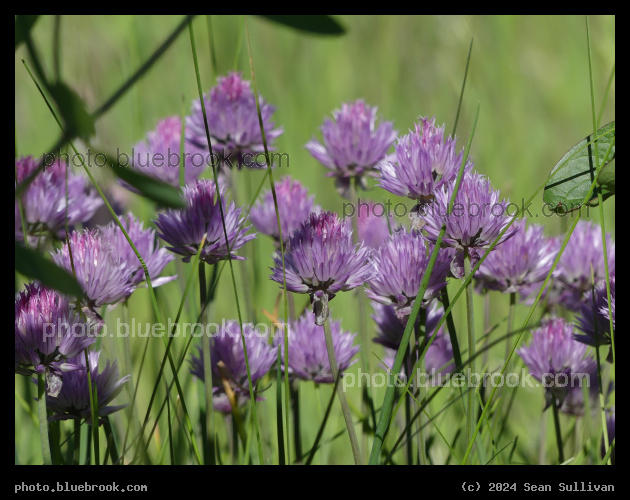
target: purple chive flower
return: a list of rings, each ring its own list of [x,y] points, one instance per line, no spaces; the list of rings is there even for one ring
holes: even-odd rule
[[[285,244],[294,230],[299,227],[300,223],[307,218],[314,209],[314,196],[308,196],[308,192],[298,180],[292,180],[290,176],[287,176],[275,184],[276,195],[283,240]],[[262,199],[255,204],[250,213],[250,218],[255,228],[262,233],[271,237],[279,243],[279,235],[277,217],[272,193],[269,189],[262,195]]]
[[[304,380],[311,380],[317,383],[335,383],[330,365],[323,327],[315,325],[315,315],[311,312],[307,311],[299,318],[289,323],[288,334],[289,360],[289,373],[291,377]],[[341,321],[331,321],[331,330],[335,355],[338,365],[338,370],[340,374],[358,360],[353,359],[361,348],[353,343],[356,335],[342,330]],[[281,345],[281,361],[284,370],[284,332],[275,338],[275,345]]]
[[[432,248],[418,231],[408,232],[404,229],[391,235],[390,240],[373,252],[371,261],[373,269],[372,277],[368,279],[366,292],[369,298],[386,305],[394,305],[396,313],[401,320],[410,314],[422,280],[429,262]],[[430,304],[433,298],[445,287],[452,251],[440,250],[428,283],[427,289],[422,300],[422,307],[426,309]]]
[[[159,286],[176,278],[176,276],[157,278],[166,266],[175,257],[164,248],[160,248],[157,244],[155,230],[143,227],[143,223],[129,212],[126,216],[121,217],[120,221],[146,264],[153,287]],[[131,277],[131,282],[135,287],[145,280],[145,274],[140,262],[120,228],[114,221],[102,228],[103,239],[112,247],[114,254],[119,256],[131,268],[135,268]]]
[[[63,374],[63,385],[57,397],[47,397],[47,406],[53,413],[49,420],[85,419],[91,425],[92,419],[85,357],[83,353],[72,359],[75,364],[80,365],[82,369]],[[129,405],[108,406],[121,392],[125,383],[130,379],[129,375],[119,378],[119,371],[116,360],[112,364],[108,360],[105,367],[100,373],[98,368],[101,351],[89,351],[88,355],[91,381],[95,385],[98,403],[98,419],[102,418],[124,408]]]
[[[376,324],[377,330],[377,337],[373,338],[373,341],[382,345],[387,348],[397,350],[400,344],[407,322],[408,318],[405,318],[401,321],[397,315],[393,305],[385,305],[378,302],[372,302],[372,306],[374,310],[372,317]],[[424,329],[420,332],[420,313],[416,320],[416,330],[422,335],[431,335],[443,315],[443,308],[434,303],[426,310],[426,317]]]
[[[580,314],[577,318],[577,326],[585,335],[574,335],[575,339],[585,344],[593,346],[611,344],[610,318],[605,280],[603,281],[592,291],[586,292],[580,306]],[[611,298],[611,305],[613,328],[612,334],[614,334],[615,321],[614,317],[615,305],[615,280],[613,276],[610,282]],[[608,360],[612,362],[612,349]]]
[[[213,392],[217,399],[213,404],[214,408],[220,411],[231,412],[231,406],[224,389],[223,380],[229,383],[237,398],[237,403],[243,403],[249,399],[249,389],[246,362],[242,342],[240,326],[237,321],[227,321],[208,339],[202,339],[210,342],[212,372]],[[243,323],[243,332],[247,348],[248,360],[252,382],[254,386],[270,369],[277,359],[277,350],[268,343],[268,336],[260,332],[250,323]],[[191,360],[191,373],[204,381],[204,369],[202,348],[198,345],[199,357],[192,355]]]
[[[463,149],[456,153],[456,138],[444,137],[444,125],[440,127],[435,127],[435,118],[420,117],[420,122],[415,124],[415,130],[406,135],[399,138],[395,147],[395,152],[390,161],[381,162],[378,167],[380,174],[379,186],[395,195],[407,197],[416,200],[422,205],[432,200],[436,191],[443,188],[446,184],[455,180],[462,163]],[[469,160],[464,171],[469,172],[474,164]]]
[[[452,213],[448,216],[448,208],[455,186],[453,182],[436,191],[434,202],[425,206],[423,219],[426,224],[423,228],[427,232],[427,237],[432,243],[436,242],[442,226],[446,224],[446,229],[441,246],[456,248],[457,252],[451,264],[451,272],[455,277],[462,278],[465,253],[471,257],[471,267],[475,265],[480,257],[480,251],[487,249],[509,223],[512,218],[506,214],[508,203],[504,200],[499,201],[500,192],[492,190],[489,180],[485,177],[475,173],[469,173],[462,178],[453,206]],[[517,233],[517,228],[511,226],[500,239],[496,247]]]
[[[132,150],[130,163],[138,172],[175,187],[180,187],[180,168],[181,118],[177,116],[172,116],[159,121],[155,129],[147,134],[146,139],[136,144]],[[184,145],[184,184],[190,184],[197,179],[209,164],[209,152],[188,142]],[[125,187],[136,190],[124,183]]]
[[[563,303],[568,308],[572,310],[578,310],[585,293],[591,290],[593,284],[591,270],[592,269],[596,286],[606,278],[601,229],[598,225],[585,221],[579,221],[560,259],[557,270],[557,279],[566,292]],[[608,256],[608,264],[611,277],[615,275],[615,245],[610,234],[606,234],[606,241]]]
[[[291,235],[284,258],[287,290],[296,293],[309,293],[316,317],[316,324],[321,327],[328,316],[328,302],[340,291],[348,291],[361,285],[371,276],[372,272],[369,260],[369,249],[361,244],[354,245],[352,241],[352,231],[347,222],[340,221],[334,213],[326,211],[317,214],[312,212]],[[274,259],[275,265],[271,279],[283,285],[283,269],[281,257],[277,256]]]
[[[27,285],[25,290],[19,294],[15,301],[15,373],[28,376],[37,373],[46,374],[47,393],[56,396],[62,387],[61,373],[81,368],[71,360],[95,341],[94,336],[100,332],[103,323],[87,323],[71,310],[67,299],[55,291],[43,287],[35,282]]]
[[[240,73],[232,72],[225,77],[218,77],[216,86],[203,96],[213,152],[219,156],[223,164],[228,167],[236,166],[265,167],[263,154],[264,148],[257,112],[256,100],[249,81],[243,80]],[[208,152],[208,144],[202,109],[200,100],[195,100],[192,106],[191,115],[187,117],[186,139],[189,144]],[[270,120],[276,108],[268,103],[260,96],[259,103],[268,149],[273,150],[273,141],[284,132],[282,128],[274,128],[274,123]]]
[[[21,196],[21,201],[29,242],[35,245],[40,237],[49,235],[57,239],[63,239],[65,234],[66,210],[69,227],[88,221],[103,202],[94,189],[88,185],[84,177],[68,170],[67,195],[68,202],[66,205],[66,163],[57,160],[51,166],[47,166],[37,176]],[[16,188],[37,169],[40,161],[28,156],[16,160],[17,181]],[[19,241],[24,241],[22,224],[17,198],[15,204],[15,238]]]
[[[241,217],[242,207],[237,209],[233,201],[228,207],[225,190],[221,189],[220,203],[222,204],[229,244],[230,254],[228,251],[219,203],[216,194],[216,189],[214,181],[206,179],[199,179],[196,183],[183,187],[183,195],[186,205],[184,209],[178,210],[171,209],[158,214],[158,219],[154,221],[159,231],[158,236],[168,244],[168,250],[183,256],[183,261],[188,262],[196,254],[203,237],[207,233],[206,241],[200,255],[201,261],[211,264],[230,258],[236,260],[244,260],[244,258],[233,253],[240,248],[247,242],[255,238],[255,234],[245,234],[251,226],[244,226],[245,219]]]
[[[128,297],[135,289],[132,279],[136,266],[132,266],[122,258],[105,238],[101,228],[96,230],[73,231],[69,238],[72,255],[71,260],[67,242],[51,255],[56,264],[71,273],[75,272],[77,280],[82,287],[88,299],[88,307],[91,309],[109,304],[115,304]]]
[[[388,150],[393,143],[397,135],[397,131],[393,129],[393,122],[385,121],[376,127],[377,113],[377,108],[369,106],[362,99],[352,103],[344,103],[341,108],[333,111],[333,120],[326,118],[321,128],[323,145],[314,139],[308,142],[305,147],[313,157],[331,171],[326,176],[334,177],[337,188],[343,196],[348,197],[351,178],[355,178],[358,184],[366,189],[365,176],[376,176],[376,164],[385,158]]]
[[[392,233],[396,230],[398,226],[395,221],[394,217],[386,211],[385,205],[381,203],[375,203],[371,201],[363,202],[359,198],[358,203],[357,220],[358,238],[369,248],[376,249],[389,240],[390,234],[390,228]]]
[[[51,256],[56,264],[72,274],[73,268],[78,282],[81,286],[88,300],[87,307],[92,310],[107,304],[115,304],[126,298],[134,291],[135,287],[132,282],[132,276],[136,269],[135,265],[132,266],[119,255],[109,241],[105,240],[101,231],[97,229],[92,231],[86,230],[80,232],[74,231],[69,238],[72,255],[72,262],[67,242]]]
[[[482,263],[475,276],[487,289],[500,291],[504,293],[517,293],[534,286],[542,284],[550,270],[557,253],[552,241],[543,236],[543,226],[531,225],[526,228],[525,218],[514,222],[513,227],[517,232],[514,236],[495,248]]]
[[[547,390],[546,399],[547,403],[546,407],[550,406],[554,397],[560,411],[579,415],[583,410],[583,399],[582,388],[585,384],[593,396],[597,391],[597,364],[593,356],[587,353],[587,346],[575,340],[572,325],[559,318],[553,318],[544,322],[541,328],[533,330],[531,344],[516,350],[527,366],[531,375],[546,386]]]

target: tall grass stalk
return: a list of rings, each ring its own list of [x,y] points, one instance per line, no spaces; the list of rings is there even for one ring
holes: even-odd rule
[[[605,269],[605,278],[609,320],[613,369],[614,369],[615,353],[613,316],[611,308],[612,301],[611,301],[610,278],[607,249],[604,210],[603,212],[603,196],[600,188],[596,188],[599,208],[602,242],[602,247]],[[594,321],[595,330],[597,363],[599,384],[599,391],[600,409],[602,422],[604,445],[607,450],[609,446],[609,438],[606,420],[604,390],[602,383],[602,373],[599,348],[599,332],[597,332],[597,321]],[[586,24],[588,62],[592,118],[593,122],[594,137],[597,137],[598,123],[595,104],[590,30],[589,15],[585,16]],[[599,161],[599,152],[598,141],[595,139],[594,144],[596,175],[596,180],[602,168]],[[609,460],[608,465],[613,464]],[[592,295],[594,301],[594,291]]]
[[[349,437],[355,465],[361,465],[361,455],[352,417],[343,387],[337,385],[337,392]],[[330,324],[331,320],[330,313],[324,324],[324,331],[328,356],[332,374],[335,381],[339,376],[339,370],[334,349],[331,327]]]
[[[266,166],[275,210],[278,229],[281,258],[283,271],[283,307],[284,313],[283,317],[285,326],[288,322],[288,310],[286,277],[284,241],[282,230],[272,167],[270,159],[260,106],[260,101],[257,89],[249,32],[246,17],[243,17],[249,57],[250,67],[259,123],[264,150]],[[284,366],[288,368],[285,371],[285,391],[284,395],[285,401],[285,434],[287,442],[287,463],[291,463],[290,424],[289,408],[290,404],[290,392],[288,371],[289,363],[288,332],[284,337]]]
[[[44,465],[52,465],[52,459],[50,449],[48,426],[48,419],[46,403],[46,383],[44,374],[40,373],[38,375],[38,409],[39,421],[40,439],[42,452],[43,462]]]
[[[232,260],[228,235],[225,220],[225,216],[223,208],[223,204],[219,201],[219,205],[226,246],[228,249],[228,258],[236,306],[246,367],[251,406],[253,414],[253,420],[256,433],[260,463],[264,465],[261,436],[257,418],[256,403],[249,364],[249,360],[245,338],[237,288]],[[196,77],[198,92],[203,116],[208,148],[212,161],[211,161],[215,185],[217,199],[220,200],[221,196],[218,178],[218,167],[215,163],[215,155],[212,154],[212,144],[208,121],[205,107],[195,43],[193,24],[190,22],[189,27],[190,40]]]

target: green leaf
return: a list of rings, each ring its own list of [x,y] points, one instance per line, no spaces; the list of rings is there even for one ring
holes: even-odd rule
[[[592,140],[592,135],[587,136],[568,151],[554,167],[545,186],[543,200],[551,206],[551,210],[560,213],[565,213],[579,208],[588,194],[591,184],[595,178],[597,163],[602,166],[601,174],[609,163],[615,159],[615,122],[613,121],[599,129],[597,141]],[[603,200],[614,194],[614,166],[612,172],[613,182],[613,190],[608,189],[602,189]],[[597,191],[593,191],[589,204],[597,204]],[[599,145],[597,149],[599,162],[595,159],[595,142]]]
[[[48,86],[48,89],[53,99],[57,104],[64,122],[64,132],[71,137],[77,136],[85,140],[95,134],[94,120],[87,111],[83,102],[77,93],[64,83],[60,82]]]
[[[610,162],[601,169],[598,178],[598,184],[600,185],[613,195],[615,192],[615,162]]]
[[[73,297],[82,298],[84,294],[80,286],[73,276],[37,252],[15,241],[15,270],[26,277],[37,280],[47,287],[57,290],[62,293]]]
[[[37,15],[17,15],[15,19],[15,49],[17,49],[25,40],[30,31],[36,22],[39,16]]]
[[[345,34],[345,28],[330,16],[326,15],[260,15],[262,17],[306,33],[324,35],[340,35]]]
[[[180,194],[180,191],[172,186],[137,172],[133,168],[127,164],[121,164],[115,155],[106,155],[100,152],[95,152],[96,157],[101,156],[106,156],[106,161],[111,167],[114,174],[122,180],[137,190],[139,194],[155,202],[164,207],[173,208],[184,208],[185,204]]]

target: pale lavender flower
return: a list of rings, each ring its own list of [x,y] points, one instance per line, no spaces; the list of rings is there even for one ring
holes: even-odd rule
[[[199,179],[196,183],[183,187],[183,196],[186,208],[179,210],[170,209],[158,214],[158,219],[154,221],[159,231],[158,236],[168,244],[167,249],[175,253],[183,256],[183,261],[188,262],[197,252],[203,237],[207,232],[206,241],[200,255],[201,261],[211,264],[230,258],[236,260],[244,260],[244,258],[233,253],[257,235],[253,234],[245,234],[251,226],[244,226],[245,219],[241,217],[242,208],[236,208],[235,203],[227,204],[227,196],[224,189],[221,190],[220,202],[223,209],[229,244],[230,254],[226,242],[219,201],[216,195],[216,189],[214,181],[206,179]]]
[[[77,281],[81,286],[87,298],[87,305],[90,310],[108,304],[115,304],[127,298],[135,289],[132,277],[137,268],[118,255],[109,241],[105,240],[101,231],[97,229],[92,231],[86,230],[81,232],[75,231],[70,235],[69,239],[72,256],[72,261],[67,243],[51,255],[56,264],[72,274],[74,269]]]
[[[71,358],[78,355],[92,343],[102,327],[102,322],[89,323],[81,319],[70,307],[67,299],[55,291],[43,287],[36,283],[26,284],[26,289],[19,294],[15,301],[15,373],[28,376],[34,373],[46,374],[47,392],[53,396],[59,393],[62,386],[62,372],[72,371],[80,368]]]
[[[229,167],[235,166],[264,167],[264,147],[257,112],[256,100],[249,81],[243,80],[240,73],[232,72],[226,76],[217,78],[217,84],[203,98],[211,140],[213,153],[219,155],[222,165]],[[196,147],[208,152],[208,144],[202,109],[200,100],[195,100],[192,106],[191,115],[187,117],[186,141]],[[274,124],[271,120],[275,107],[265,102],[263,98],[259,96],[259,103],[267,144],[270,151],[274,150],[273,141],[284,132],[282,128],[274,128]]]
[[[308,293],[313,304],[317,324],[321,327],[328,316],[328,303],[338,292],[351,290],[363,284],[372,274],[369,258],[369,249],[361,244],[354,245],[352,241],[352,231],[347,222],[340,221],[334,213],[325,211],[318,214],[312,213],[291,235],[284,258],[287,290],[296,293]],[[283,264],[280,255],[274,258],[275,265],[271,279],[283,285]]]
[[[165,267],[175,257],[164,248],[160,248],[157,243],[155,230],[143,227],[143,223],[136,218],[131,212],[119,219],[122,225],[145,262],[153,287],[156,287],[173,280],[177,276],[163,277],[158,277]],[[114,221],[102,228],[102,236],[112,248],[115,255],[117,255],[132,268],[136,268],[131,275],[131,283],[136,286],[145,281],[145,274],[140,262],[120,228]]]
[[[383,121],[376,127],[377,115],[377,108],[368,105],[360,99],[352,103],[343,103],[341,109],[333,110],[333,119],[326,118],[321,128],[323,144],[314,139],[308,142],[305,147],[315,159],[331,171],[326,176],[335,177],[336,186],[343,196],[348,197],[351,179],[355,178],[358,184],[366,189],[365,176],[376,176],[375,168],[378,162],[384,159],[397,134],[392,122]]]
[[[610,281],[612,321],[613,325],[613,330],[611,333],[610,324],[610,320],[606,284],[603,280],[594,290],[586,292],[580,306],[580,313],[577,319],[577,326],[585,335],[574,335],[575,339],[588,345],[594,346],[611,344],[611,335],[614,335],[615,321],[614,310],[615,312],[615,280],[613,276]],[[609,361],[612,362],[612,348],[609,357]]]
[[[597,364],[593,356],[587,353],[587,346],[575,340],[572,325],[560,318],[555,318],[544,321],[541,327],[533,331],[530,344],[517,350],[517,354],[521,357],[527,366],[531,375],[547,388],[546,399],[548,408],[551,404],[554,397],[560,410],[568,413],[579,414],[583,411],[583,404],[582,385],[588,387],[591,395],[597,393]]]
[[[384,204],[370,201],[363,203],[359,197],[357,204],[358,208],[356,211],[358,235],[359,241],[363,241],[366,246],[372,249],[376,249],[389,240],[390,232],[394,232],[399,227],[393,216],[389,213]]]
[[[47,396],[47,408],[53,412],[50,420],[85,419],[88,424],[93,422],[90,403],[89,388],[86,366],[85,354],[83,353],[72,359],[75,364],[81,365],[81,369],[63,374],[63,385],[57,397]],[[103,370],[99,372],[98,368],[101,351],[88,351],[91,382],[95,386],[98,404],[97,414],[99,420],[108,415],[125,408],[128,404],[113,406],[108,406],[121,392],[125,383],[131,379],[129,375],[120,378],[117,362],[107,362]]]
[[[57,160],[50,166],[46,166],[43,171],[39,173],[21,196],[21,201],[25,224],[27,229],[29,242],[36,245],[40,238],[48,236],[58,239],[63,239],[65,234],[66,212],[69,227],[88,221],[103,202],[94,189],[86,183],[86,178],[69,170],[67,186],[68,201],[66,205],[66,167],[66,163]],[[40,161],[28,156],[15,161],[15,165],[17,172],[16,188],[37,169]],[[22,224],[17,198],[15,204],[15,238],[19,241],[24,241]]]
[[[170,116],[158,122],[155,130],[147,133],[146,139],[136,144],[132,149],[130,165],[140,173],[175,187],[180,187],[180,171],[182,164],[180,157],[181,133],[181,118],[177,116]],[[208,150],[197,147],[193,144],[186,142],[184,148],[184,181],[186,185],[195,181],[203,172],[209,164],[210,155]],[[125,183],[125,187],[134,191],[136,190]]]
[[[529,287],[542,284],[550,270],[557,253],[551,240],[544,237],[543,232],[543,226],[531,225],[526,228],[525,218],[514,222],[512,227],[518,231],[514,236],[500,245],[490,252],[475,274],[475,278],[480,281],[486,288],[504,293],[516,293],[525,290]]]
[[[228,382],[241,403],[249,398],[249,385],[239,322],[230,320],[218,327],[216,332],[209,332],[210,338],[203,338],[202,342],[210,342],[213,390],[217,400],[213,405],[217,410],[228,412],[232,410],[227,398],[222,380]],[[253,386],[267,373],[275,362],[277,357],[277,350],[268,343],[268,335],[261,332],[251,323],[243,323],[243,332],[247,349],[248,361]],[[202,347],[198,346],[199,356],[192,355],[191,360],[191,373],[203,381],[205,379]]]
[[[459,278],[463,277],[463,264],[466,253],[470,256],[472,266],[476,265],[482,251],[488,249],[501,232],[510,222],[512,217],[507,214],[508,202],[499,199],[500,193],[493,190],[487,177],[474,173],[463,176],[449,217],[448,208],[455,186],[454,182],[447,184],[441,189],[435,191],[435,198],[433,202],[424,206],[423,210],[424,229],[429,240],[435,244],[443,225],[446,225],[446,231],[442,240],[442,246],[455,248],[457,251],[451,265],[451,271],[454,276]],[[498,241],[497,247],[517,233],[517,228],[511,226]]]
[[[300,223],[305,220],[314,209],[314,196],[308,196],[308,190],[298,181],[287,176],[275,183],[278,211],[283,239],[285,244],[295,229],[299,227]],[[278,244],[279,236],[277,217],[272,191],[268,190],[263,194],[261,199],[255,204],[250,213],[250,218],[255,228],[262,233],[272,237]]]
[[[435,118],[420,117],[420,122],[415,124],[415,130],[406,135],[399,138],[395,147],[395,152],[390,161],[382,161],[377,168],[380,173],[380,180],[378,185],[393,194],[410,198],[416,200],[422,205],[429,202],[433,199],[435,192],[456,178],[463,159],[463,149],[456,153],[456,138],[444,137],[444,125],[440,127],[435,127]],[[474,164],[469,160],[465,167],[465,171],[469,172]]]
[[[579,310],[584,294],[590,290],[593,285],[591,269],[594,277],[594,282],[596,286],[606,278],[605,265],[601,230],[600,226],[589,222],[580,220],[577,224],[561,257],[558,265],[556,278],[567,293],[562,304],[572,310]],[[615,275],[615,244],[610,234],[606,234],[606,241],[609,271],[611,277]]]
[[[326,343],[324,328],[315,324],[315,315],[307,310],[301,317],[289,323],[288,333],[289,363],[289,373],[291,377],[304,380],[311,380],[317,383],[335,383],[331,369]],[[343,331],[340,321],[331,321],[331,329],[334,352],[340,374],[359,359],[353,359],[360,350],[359,346],[353,344],[356,334]],[[275,345],[281,345],[281,361],[284,370],[284,331],[274,339]]]
[[[372,277],[368,279],[366,292],[369,298],[386,305],[394,305],[397,315],[402,319],[410,314],[423,278],[430,260],[430,255],[433,248],[417,231],[408,232],[403,229],[391,235],[390,240],[373,252],[371,262],[373,269]],[[440,249],[422,301],[422,307],[426,309],[432,301],[446,285],[446,280],[452,255],[452,251]]]

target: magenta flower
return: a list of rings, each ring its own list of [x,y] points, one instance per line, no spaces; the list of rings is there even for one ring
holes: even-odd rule
[[[125,299],[134,291],[133,276],[137,269],[137,263],[132,265],[119,254],[109,241],[103,238],[103,233],[97,229],[92,231],[86,230],[82,232],[74,231],[69,237],[72,259],[67,243],[51,255],[55,263],[70,273],[76,273],[76,279],[83,289],[88,300],[87,305],[89,310],[108,304],[115,304]]]
[[[512,293],[521,292],[537,285],[541,285],[550,270],[557,253],[554,243],[543,235],[543,227],[538,225],[531,225],[526,228],[525,218],[515,222],[512,226],[517,232],[513,237],[499,245],[488,255],[479,268],[474,277],[487,288],[505,293]]]
[[[26,289],[17,296],[15,303],[15,373],[28,376],[34,373],[46,374],[47,393],[56,396],[62,388],[62,373],[81,368],[72,359],[93,343],[103,324],[102,322],[90,323],[83,320],[71,308],[66,298],[55,291],[43,287],[36,283],[26,284]]]
[[[320,211],[314,208],[314,196],[308,196],[308,192],[299,181],[294,180],[287,176],[275,183],[275,187],[277,198],[278,211],[283,239],[285,244],[295,229],[299,227],[300,223],[306,219],[312,211]],[[271,237],[278,243],[279,235],[277,217],[272,192],[269,190],[262,194],[262,199],[255,204],[250,213],[250,218],[255,228],[262,233]]]
[[[155,130],[147,133],[146,139],[136,144],[132,150],[130,165],[141,173],[175,187],[180,187],[180,171],[182,164],[180,156],[181,130],[181,119],[177,116],[170,116],[158,122]],[[209,165],[209,150],[196,147],[193,143],[186,142],[184,149],[184,181],[186,185],[195,181]],[[134,191],[136,191],[124,182],[124,186]]]
[[[372,276],[368,279],[366,292],[369,298],[386,305],[394,305],[396,313],[401,320],[410,314],[429,262],[432,248],[421,234],[414,230],[408,232],[403,229],[391,235],[390,240],[374,251],[371,259],[373,270]],[[440,250],[426,289],[422,302],[422,307],[426,309],[432,301],[446,285],[446,280],[453,251],[445,250]]]
[[[316,324],[322,326],[328,315],[328,303],[338,292],[351,290],[364,283],[372,274],[369,258],[369,249],[361,244],[356,245],[352,244],[352,231],[347,223],[339,220],[333,212],[322,212],[318,214],[312,213],[291,235],[284,258],[287,291],[309,294],[316,314]],[[271,279],[283,285],[283,270],[281,256],[274,257],[275,266],[272,270]]]
[[[227,76],[218,78],[216,86],[203,96],[213,152],[218,155],[221,161],[220,165],[230,168],[234,166],[265,167],[264,149],[257,111],[256,100],[249,81],[243,80],[240,73],[232,72]],[[186,139],[189,144],[208,152],[208,144],[203,114],[200,100],[195,100],[192,106],[191,115],[187,117]],[[259,103],[267,144],[270,151],[274,150],[273,141],[284,132],[282,128],[274,128],[274,123],[270,120],[276,108],[268,103],[260,96]]]
[[[593,285],[591,268],[593,273],[595,286],[599,285],[605,278],[605,267],[601,228],[595,224],[581,220],[577,224],[561,257],[557,270],[557,279],[566,292],[563,303],[568,308],[572,310],[579,310],[584,294],[590,291]],[[611,277],[615,275],[615,244],[609,233],[606,237],[609,270]]]
[[[333,376],[328,355],[323,327],[315,324],[314,313],[306,311],[300,318],[289,323],[288,333],[289,363],[289,373],[291,377],[304,380],[313,380],[316,384],[323,383],[334,383]],[[360,350],[359,346],[353,344],[356,335],[342,330],[341,321],[331,321],[331,330],[335,355],[338,365],[338,370],[340,374],[359,359],[353,359]],[[281,345],[281,361],[284,370],[284,332],[275,338],[275,345]]]
[[[231,411],[231,406],[224,389],[223,380],[230,385],[237,399],[237,404],[244,404],[249,398],[249,385],[239,322],[230,320],[226,322],[214,332],[209,332],[210,338],[202,338],[202,342],[210,341],[213,390],[213,408],[227,413]],[[252,383],[255,387],[257,383],[270,369],[277,359],[277,349],[268,344],[268,335],[259,331],[250,323],[243,323],[243,334],[247,348],[248,360]],[[199,356],[191,356],[191,373],[204,381],[204,366],[201,346],[198,346]]]
[[[358,233],[359,239],[368,247],[372,249],[376,249],[389,240],[390,234],[394,232],[398,229],[398,225],[392,215],[388,213],[388,209],[383,203],[375,203],[371,201],[363,202],[359,198],[356,212]]]
[[[72,360],[75,364],[80,365],[82,369],[63,374],[63,385],[57,397],[47,396],[47,407],[53,412],[49,420],[85,419],[89,423],[93,423],[91,410],[85,356],[84,352]],[[101,351],[90,351],[88,355],[91,381],[96,390],[98,405],[97,413],[99,420],[108,415],[125,408],[128,404],[113,406],[108,406],[121,392],[125,383],[130,380],[130,374],[120,378],[116,360],[111,364],[108,360],[105,367],[100,373],[98,368]]]
[[[463,149],[456,153],[456,139],[451,137],[444,138],[444,125],[440,127],[435,127],[435,118],[420,117],[420,122],[415,124],[415,130],[398,139],[394,154],[390,160],[381,162],[378,167],[380,174],[379,186],[396,195],[403,196],[416,200],[422,205],[426,204],[432,200],[436,191],[441,189],[447,184],[455,180],[461,165],[463,156]],[[464,171],[469,172],[473,166],[472,162],[468,160]]]
[[[21,196],[21,203],[29,242],[36,246],[39,239],[46,236],[63,240],[65,236],[66,212],[68,225],[71,229],[77,224],[87,222],[103,203],[95,189],[88,185],[85,177],[68,169],[67,196],[68,203],[66,205],[66,171],[67,165],[57,159],[51,166],[46,166],[43,171],[39,173]],[[17,180],[15,188],[35,171],[40,162],[29,155],[16,160]],[[15,238],[19,241],[24,241],[22,225],[17,198],[15,204]]]
[[[158,278],[160,274],[168,263],[175,258],[164,248],[160,248],[157,243],[155,230],[143,227],[143,223],[136,218],[131,212],[119,219],[146,264],[153,287],[159,286],[176,278],[176,276]],[[102,228],[103,237],[113,249],[114,254],[120,257],[129,267],[134,268],[131,278],[131,283],[136,286],[145,281],[145,274],[140,262],[120,228],[114,221]]]
[[[454,191],[455,183],[450,183],[435,192],[434,202],[424,206],[424,228],[430,241],[435,244],[443,225],[446,225],[446,231],[442,240],[442,246],[455,248],[457,251],[451,265],[451,271],[454,276],[459,278],[463,277],[463,264],[465,253],[471,257],[471,266],[474,266],[480,257],[480,253],[488,248],[510,222],[511,218],[507,213],[508,202],[499,199],[500,193],[493,190],[487,178],[472,172],[462,178],[453,206],[452,213],[448,216],[448,206]],[[496,247],[516,234],[517,228],[511,226],[500,239]]]
[[[365,176],[376,176],[376,164],[383,160],[396,137],[397,133],[393,128],[393,122],[384,121],[376,127],[377,115],[377,108],[369,106],[362,100],[358,100],[352,103],[344,103],[341,108],[334,111],[332,120],[327,118],[321,127],[323,145],[314,139],[308,142],[305,147],[315,159],[331,171],[326,176],[334,177],[337,188],[343,196],[348,197],[351,178],[356,178],[359,185],[366,189]]]
[[[158,236],[168,244],[167,249],[175,253],[183,256],[183,261],[188,262],[197,252],[203,237],[207,232],[206,241],[200,255],[201,261],[211,264],[230,258],[236,260],[244,260],[244,258],[233,253],[257,235],[253,234],[246,234],[250,226],[245,226],[245,219],[241,217],[242,207],[237,209],[234,203],[227,205],[225,190],[221,188],[221,196],[217,200],[215,182],[207,179],[199,179],[196,183],[183,187],[183,195],[186,207],[180,210],[171,209],[158,214],[158,219],[154,221],[159,231]],[[219,202],[222,204],[230,251],[228,251]]]
[[[583,385],[587,386],[592,394],[597,393],[597,364],[593,356],[587,353],[587,346],[575,340],[572,325],[559,318],[544,321],[543,326],[533,331],[530,344],[517,350],[517,354],[523,359],[533,377],[543,384],[547,389],[546,399],[548,407],[555,397],[559,410],[579,415],[583,403],[582,390]]]

